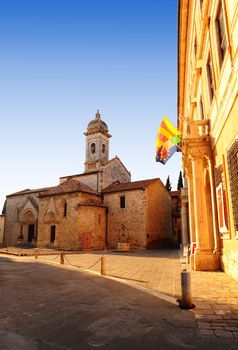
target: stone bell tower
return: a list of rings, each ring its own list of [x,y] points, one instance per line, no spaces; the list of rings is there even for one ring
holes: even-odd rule
[[[83,134],[86,136],[86,155],[85,168],[85,172],[89,172],[99,170],[101,164],[103,164],[107,162],[109,158],[109,139],[111,136],[108,131],[108,127],[106,123],[102,121],[100,114],[98,109],[94,120],[90,121],[87,127],[87,131]]]

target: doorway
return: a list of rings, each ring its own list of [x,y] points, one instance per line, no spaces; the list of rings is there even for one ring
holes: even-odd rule
[[[30,243],[34,240],[35,236],[35,225],[33,224],[29,224],[28,227],[28,242]]]
[[[52,225],[51,227],[50,238],[50,242],[53,243],[54,243],[56,234],[56,229],[55,225]]]
[[[91,249],[91,233],[84,233],[83,238],[83,250]]]

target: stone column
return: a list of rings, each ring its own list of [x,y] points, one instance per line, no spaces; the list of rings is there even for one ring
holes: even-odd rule
[[[190,167],[187,168],[187,174],[188,200],[189,218],[189,227],[190,239],[190,243],[195,242],[196,242],[195,229],[195,223],[194,204],[193,185],[192,170],[191,165],[190,163]]]
[[[214,259],[213,250],[213,232],[209,232],[208,217],[212,215],[212,213],[207,212],[206,199],[206,190],[204,180],[204,163],[203,154],[202,150],[197,149],[192,156],[192,164],[193,184],[194,206],[195,228],[196,244],[196,248],[194,256],[194,270],[218,270],[218,264],[217,259]]]
[[[208,161],[208,165],[210,182],[211,190],[212,210],[213,225],[214,241],[214,254],[216,254],[220,255],[220,243],[218,226],[217,207],[215,190],[214,177],[213,170],[213,166],[211,158],[210,157],[206,160]]]

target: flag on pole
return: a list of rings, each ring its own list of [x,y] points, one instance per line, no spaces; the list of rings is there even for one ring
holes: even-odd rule
[[[156,161],[165,164],[170,158],[177,150],[177,145],[180,141],[179,133],[180,135],[180,133],[174,126],[167,117],[163,117],[162,121],[158,130],[158,132],[156,142]]]

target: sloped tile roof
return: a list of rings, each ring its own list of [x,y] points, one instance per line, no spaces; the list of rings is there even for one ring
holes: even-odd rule
[[[31,189],[25,189],[21,191],[20,191],[7,195],[7,197],[22,195],[27,194],[35,193],[39,192],[39,193],[48,191],[49,190],[53,188],[54,187],[45,187],[47,188]]]
[[[172,197],[179,197],[180,195],[180,190],[176,190],[178,191],[171,191],[170,193]]]
[[[62,194],[69,193],[78,192],[82,192],[87,193],[100,195],[98,193],[90,187],[76,180],[70,179],[66,181],[62,183],[57,186],[52,188],[45,192],[41,194],[41,197],[46,196]]]
[[[102,190],[102,193],[106,193],[131,190],[139,189],[143,189],[152,183],[156,181],[158,181],[162,184],[161,180],[158,178],[153,178],[155,179],[150,179],[138,181],[122,183],[118,183],[118,182],[112,184]]]

